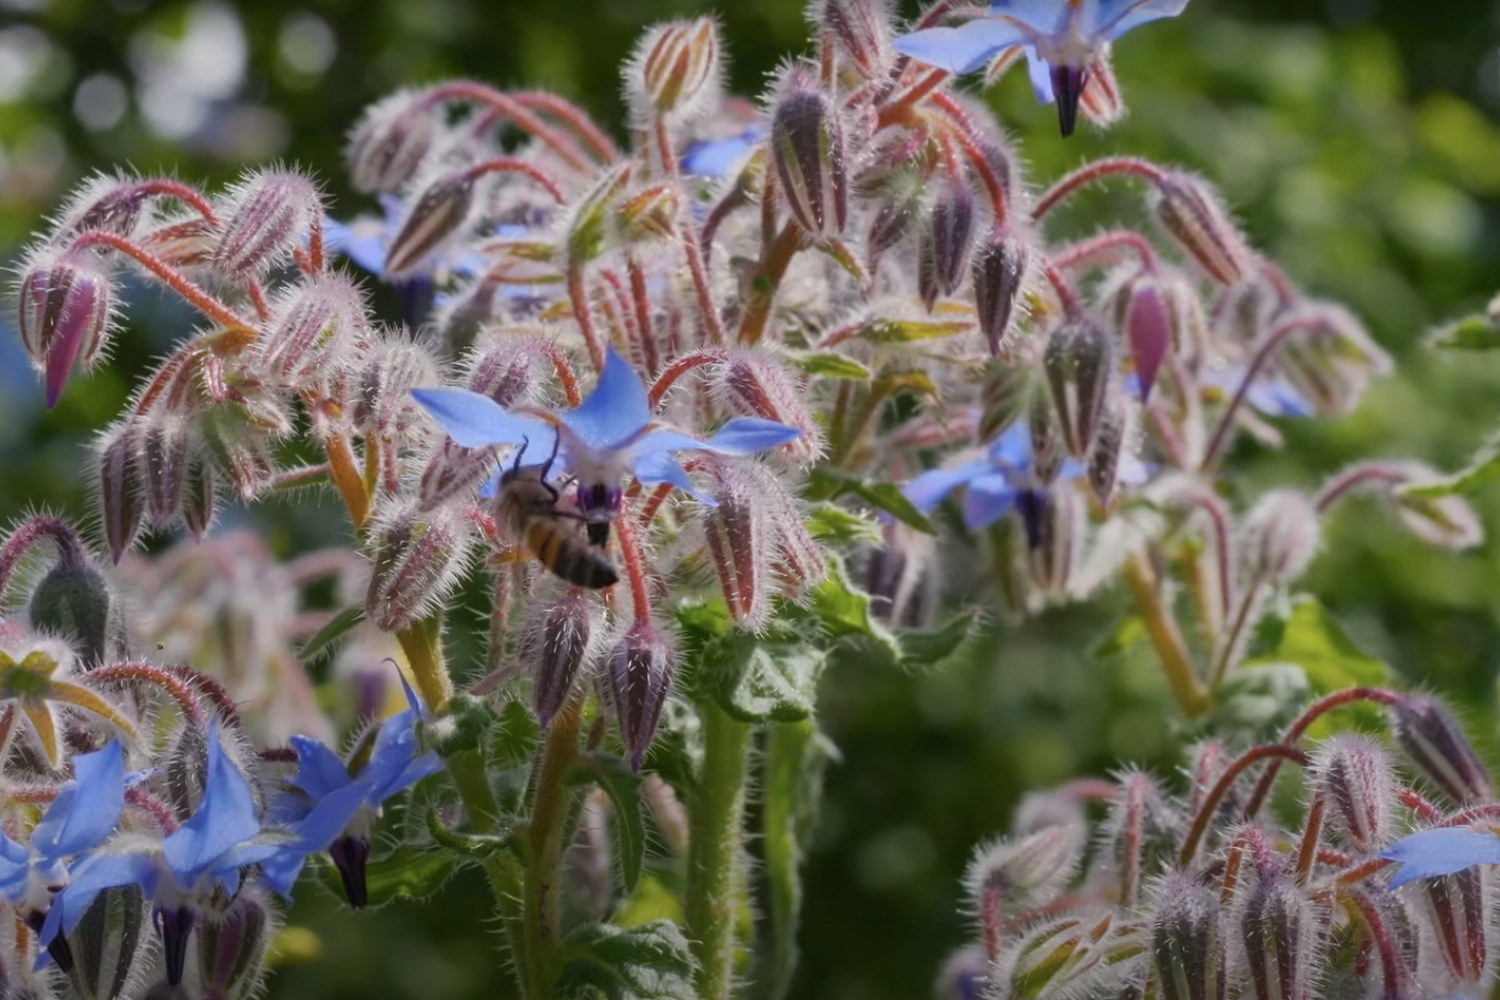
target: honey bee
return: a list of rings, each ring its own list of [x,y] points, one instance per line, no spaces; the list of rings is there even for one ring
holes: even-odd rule
[[[560,492],[545,480],[557,453],[557,444],[544,464],[520,465],[527,446],[524,442],[511,467],[500,476],[497,506],[520,539],[543,566],[562,579],[577,586],[600,590],[615,584],[619,577],[615,565],[576,528],[587,520],[579,514],[559,509]]]

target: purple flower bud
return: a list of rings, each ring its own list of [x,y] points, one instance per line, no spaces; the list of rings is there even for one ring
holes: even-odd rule
[[[1457,873],[1420,880],[1420,892],[1429,924],[1435,932],[1437,950],[1451,975],[1461,983],[1477,986],[1489,979],[1490,935],[1493,931],[1493,921],[1488,917],[1491,910],[1488,872],[1480,867],[1472,867]]]
[[[1242,532],[1242,562],[1252,580],[1275,585],[1290,583],[1301,576],[1316,553],[1321,539],[1319,514],[1310,498],[1299,490],[1280,489],[1269,492],[1259,500],[1246,517]]]
[[[265,960],[271,945],[275,929],[272,911],[258,889],[250,886],[237,894],[227,910],[219,915],[207,915],[197,928],[198,967],[197,972],[205,1000],[245,1000],[259,994],[265,970]]]
[[[1075,875],[1087,840],[1087,827],[1069,824],[1044,828],[1020,838],[1007,838],[979,847],[966,870],[964,883],[971,902],[988,924],[992,911],[1014,912],[1046,903],[1057,896]]]
[[[1026,284],[1033,256],[1030,244],[1009,228],[1002,227],[994,230],[975,256],[972,273],[976,310],[980,329],[986,335],[991,355],[997,355],[1006,347],[1015,316],[1017,300]]]
[[[28,604],[29,618],[33,628],[68,640],[84,664],[100,663],[105,659],[110,641],[116,637],[122,627],[117,615],[117,602],[109,582],[91,561],[65,557],[53,565],[36,585]]]
[[[107,889],[95,899],[73,932],[64,943],[70,961],[65,969],[76,995],[84,1000],[112,1000],[125,994],[142,972],[141,965],[147,958],[148,949],[144,947],[148,907],[140,887],[130,885]]]
[[[1489,775],[1454,717],[1435,699],[1405,695],[1391,710],[1391,724],[1394,741],[1409,763],[1454,803],[1463,805],[1490,801],[1494,796],[1494,787]]]
[[[468,170],[457,170],[439,176],[428,184],[417,197],[400,230],[390,243],[385,264],[385,274],[389,277],[403,277],[415,272],[467,222],[475,205],[476,179]]]
[[[974,238],[976,207],[974,196],[965,183],[951,177],[943,186],[925,219],[921,234],[918,268],[919,293],[926,308],[930,313],[938,297],[953,294],[961,283],[968,264]]]
[[[300,242],[314,221],[322,217],[321,196],[314,185],[304,176],[285,170],[274,169],[250,174],[230,192],[225,217],[212,257],[212,266],[219,273],[236,278],[260,274],[282,262]]]
[[[638,110],[644,112],[649,108],[659,115],[683,114],[698,106],[703,98],[713,94],[719,73],[720,48],[716,22],[707,16],[690,21],[674,21],[654,27],[641,38],[626,74],[630,95]]]
[[[729,460],[713,460],[706,463],[713,482],[712,494],[718,505],[704,508],[703,524],[707,546],[718,575],[727,606],[734,621],[751,628],[760,627],[769,611],[770,541],[777,529],[768,521],[769,508],[761,499],[768,491],[778,488],[773,476],[754,463]]]
[[[1032,373],[1029,366],[1014,360],[993,357],[985,363],[980,388],[980,411],[977,436],[982,441],[992,440],[1028,411],[1028,403],[1040,397],[1043,404],[1043,414],[1050,420],[1050,404],[1042,394],[1032,394]]]
[[[987,995],[989,963],[983,948],[978,945],[968,945],[956,951],[945,961],[936,981],[933,996],[939,1000],[981,1000]]]
[[[182,511],[185,525],[195,540],[200,541],[205,537],[213,523],[216,507],[215,475],[212,464],[203,458],[193,460],[188,472]]]
[[[1158,372],[1173,343],[1172,321],[1164,297],[1154,281],[1144,279],[1134,283],[1125,311],[1125,328],[1141,390],[1143,400],[1148,398]]]
[[[241,408],[221,405],[208,412],[200,422],[207,452],[217,469],[228,481],[232,490],[245,503],[253,502],[273,486],[276,469],[272,455],[269,435],[251,423]]]
[[[727,353],[712,387],[719,402],[734,416],[758,417],[800,429],[802,435],[785,447],[804,462],[812,462],[821,451],[821,434],[804,398],[803,389],[783,364],[770,355],[756,350],[736,349]]]
[[[1254,255],[1215,192],[1203,181],[1185,173],[1167,173],[1155,184],[1151,201],[1152,211],[1159,225],[1197,264],[1214,281],[1227,286],[1236,284],[1253,272]]]
[[[153,523],[157,528],[166,528],[179,516],[185,500],[188,468],[192,461],[192,440],[188,421],[174,414],[160,413],[147,417],[140,432],[141,450],[147,507]]]
[[[137,428],[127,423],[118,425],[106,432],[99,444],[99,497],[102,524],[113,561],[118,563],[122,555],[134,542],[141,527],[145,511],[142,493],[142,472],[137,437]]]
[[[352,415],[355,425],[362,434],[388,440],[399,439],[428,418],[410,393],[413,388],[437,383],[437,365],[426,347],[401,337],[394,337],[374,344],[354,379]]]
[[[1030,546],[1029,561],[1033,581],[1038,589],[1046,594],[1058,596],[1065,594],[1081,562],[1088,514],[1083,494],[1071,489],[1057,489],[1048,491],[1025,491],[1035,495],[1037,501],[1035,510],[1028,510],[1026,505],[1020,505],[1023,518],[1034,518],[1035,526],[1028,525],[1028,534],[1035,533]]]
[[[1351,847],[1363,853],[1373,853],[1383,846],[1390,832],[1398,780],[1385,750],[1369,738],[1342,732],[1330,738],[1315,752],[1310,773],[1311,789],[1325,801],[1328,830]]]
[[[810,9],[809,17],[823,37],[832,39],[840,52],[864,79],[872,79],[886,72],[893,61],[891,17],[890,4],[881,0],[822,0]]]
[[[401,190],[418,171],[437,137],[439,129],[437,114],[427,107],[421,93],[401,91],[382,100],[370,107],[351,135],[347,154],[352,184],[356,190],[365,193],[395,193]]]
[[[113,298],[112,284],[94,254],[84,252],[59,255],[43,252],[32,259],[23,274],[18,293],[19,305],[18,327],[22,343],[36,370],[44,373],[47,407],[54,406],[74,368],[90,366],[99,356],[108,335]]]
[[[1099,503],[1107,507],[1114,493],[1119,465],[1125,442],[1127,427],[1127,412],[1123,403],[1118,398],[1105,405],[1094,441],[1089,453],[1085,472],[1089,485]]]
[[[1314,903],[1293,879],[1279,874],[1272,874],[1258,879],[1248,895],[1239,919],[1245,958],[1254,1000],[1311,1000],[1322,967],[1328,914]]]
[[[1097,432],[1114,367],[1113,346],[1108,333],[1092,320],[1080,316],[1068,320],[1054,330],[1048,340],[1043,357],[1043,368],[1049,384],[1063,442],[1070,456],[1081,459],[1086,456]]]
[[[575,680],[587,659],[592,626],[590,603],[579,588],[570,588],[564,596],[550,607],[542,607],[522,635],[518,656],[529,667],[533,677],[533,705],[540,725],[545,728],[573,690]]]
[[[55,243],[68,242],[79,233],[90,231],[104,231],[131,238],[138,230],[144,205],[150,196],[137,179],[116,176],[96,175],[85,181],[75,192],[61,211],[52,238]]]
[[[448,595],[462,570],[470,539],[466,521],[457,513],[446,508],[425,512],[409,508],[383,514],[380,524],[370,537],[371,576],[365,602],[367,617],[383,631],[396,632],[425,615]]]
[[[771,113],[770,145],[781,192],[795,221],[811,236],[820,237],[841,234],[845,226],[848,204],[848,168],[843,130],[838,114],[829,97],[812,86],[799,69],[793,69]]]
[[[670,639],[649,622],[636,621],[609,655],[606,680],[608,700],[618,721],[621,735],[632,769],[637,771],[655,733],[663,706],[675,674],[675,656]]]
[[[867,239],[867,245],[871,255],[879,255],[893,248],[902,240],[921,211],[922,181],[917,177],[903,170],[883,183],[884,196],[874,214]]]
[[[1227,995],[1227,972],[1222,910],[1217,890],[1198,884],[1188,876],[1173,874],[1160,887],[1151,933],[1151,951],[1161,1000],[1223,1000]]]
[[[258,344],[259,359],[274,383],[294,388],[308,387],[334,371],[346,360],[345,353],[355,335],[366,328],[364,305],[360,291],[349,278],[335,271],[308,278],[292,289],[278,305],[269,330]]]
[[[339,874],[350,908],[359,911],[368,905],[367,871],[371,848],[371,838],[366,835],[340,837],[330,845],[329,853]]]

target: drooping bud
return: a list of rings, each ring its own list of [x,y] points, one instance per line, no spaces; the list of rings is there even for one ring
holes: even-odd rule
[[[1362,398],[1371,378],[1390,371],[1392,364],[1389,355],[1374,342],[1358,319],[1341,307],[1326,303],[1310,303],[1285,314],[1277,325],[1295,326],[1295,330],[1285,337],[1277,357],[1277,366],[1298,391],[1315,405],[1321,414],[1343,414],[1352,411]]]
[[[848,168],[843,130],[838,114],[829,97],[803,78],[800,70],[794,69],[788,78],[783,92],[771,112],[770,149],[776,167],[780,190],[794,219],[811,237],[836,236],[844,230],[848,205]]]
[[[803,433],[787,447],[804,463],[813,461],[821,451],[821,437],[818,426],[804,400],[803,391],[786,367],[769,354],[751,349],[736,349],[729,352],[717,370],[713,388],[716,398],[734,416],[760,417],[798,429]]]
[[[114,593],[105,577],[90,561],[63,557],[43,576],[32,593],[28,607],[30,621],[34,629],[67,639],[85,664],[99,663],[106,657],[109,643],[120,627]]]
[[[1097,432],[1114,367],[1113,346],[1108,333],[1092,320],[1079,316],[1066,321],[1051,333],[1043,357],[1043,368],[1049,384],[1063,442],[1072,457],[1082,459],[1086,456]]]
[[[214,269],[224,275],[237,278],[263,273],[282,261],[300,242],[314,220],[321,218],[322,202],[316,187],[305,176],[286,170],[274,169],[249,175],[230,192],[225,218],[211,260]]]
[[[134,543],[143,522],[145,510],[141,467],[135,427],[127,423],[118,425],[106,432],[99,444],[99,498],[102,524],[113,561],[117,564],[124,552]]]
[[[1322,966],[1327,916],[1295,881],[1283,875],[1273,874],[1259,879],[1248,894],[1239,922],[1251,989],[1255,1000],[1310,1000]]]
[[[1490,875],[1483,867],[1472,867],[1456,873],[1420,881],[1420,892],[1430,925],[1435,932],[1437,949],[1452,976],[1461,983],[1477,986],[1490,978],[1492,922],[1489,918]]]
[[[1227,971],[1222,909],[1217,891],[1198,884],[1188,876],[1174,874],[1165,881],[1160,890],[1152,926],[1151,950],[1161,1000],[1223,1000],[1227,995]]]
[[[1108,128],[1121,120],[1126,112],[1119,85],[1112,67],[1111,46],[1107,43],[1095,49],[1085,72],[1086,83],[1080,96],[1079,109],[1089,123],[1100,129]]]
[[[1028,526],[1028,534],[1035,530],[1034,542],[1030,547],[1030,565],[1033,579],[1038,589],[1049,595],[1063,595],[1081,563],[1088,515],[1083,496],[1076,490],[1057,489],[1046,491],[1024,491],[1035,496],[1036,510],[1022,509],[1022,518],[1035,518],[1035,528]]]
[[[112,1000],[125,994],[134,985],[142,970],[137,967],[137,960],[145,957],[143,942],[148,908],[141,889],[133,885],[107,889],[96,898],[65,943],[71,962],[66,970],[77,995],[85,1000]]]
[[[257,995],[263,979],[265,958],[269,951],[275,930],[272,912],[258,887],[249,887],[241,891],[223,914],[204,919],[197,929],[198,960],[197,971],[205,1000],[242,1000]]]
[[[938,581],[931,538],[904,526],[887,515],[882,515],[884,544],[871,547],[864,569],[864,586],[870,597],[871,612],[880,620],[910,627],[923,627],[935,609]]]
[[[1044,828],[1021,838],[1006,838],[978,848],[966,871],[964,883],[972,903],[988,922],[990,911],[1012,913],[1048,902],[1064,889],[1076,871],[1087,839],[1087,827],[1069,824]]]
[[[897,171],[882,184],[884,197],[874,215],[867,238],[867,245],[871,255],[879,255],[896,246],[906,234],[921,211],[923,183],[919,176],[910,171]]]
[[[1450,550],[1464,550],[1480,545],[1484,540],[1483,528],[1471,504],[1461,496],[1424,497],[1398,487],[1390,492],[1390,503],[1401,524],[1415,536],[1426,543]]]
[[[448,595],[462,567],[470,538],[465,522],[457,513],[444,508],[423,513],[413,508],[399,510],[386,515],[370,539],[371,575],[365,603],[367,617],[383,631],[395,632],[414,622]]]
[[[120,176],[109,176],[100,174],[87,179],[74,193],[60,212],[52,237],[53,243],[64,243],[83,232],[97,230],[131,238],[138,230],[143,208],[150,196],[139,179]]]
[[[1112,959],[1108,946],[1111,931],[1117,918],[1108,912],[1096,910],[1043,923],[1030,931],[1002,955],[998,967],[1007,971],[1009,990],[1005,995],[1016,1000],[1033,1000],[1041,997],[1090,995],[1089,988],[1108,972]]]
[[[994,230],[975,256],[972,272],[976,311],[980,328],[985,335],[992,355],[998,355],[1006,345],[1015,318],[1016,304],[1027,281],[1033,254],[1029,243],[1010,229],[1002,227]]]
[[[726,603],[735,622],[754,628],[762,624],[769,609],[769,572],[770,539],[776,529],[767,520],[768,509],[761,497],[777,485],[770,473],[753,463],[715,460],[707,464],[713,483],[712,494],[718,504],[704,509],[703,524],[708,549],[717,572]]]
[[[276,384],[297,387],[307,386],[338,369],[352,335],[365,326],[364,307],[360,291],[348,277],[335,272],[328,272],[306,279],[295,287],[278,306],[270,330],[257,345],[261,362]]]
[[[437,176],[414,200],[413,205],[402,226],[389,245],[385,266],[385,275],[394,278],[407,276],[415,272],[468,221],[476,203],[476,178],[469,170],[457,170]]]
[[[933,202],[920,231],[920,253],[918,265],[919,294],[927,310],[931,311],[938,297],[953,294],[962,282],[968,263],[974,238],[976,201],[968,186],[958,179],[949,179]]]
[[[676,232],[681,211],[681,198],[678,186],[669,183],[652,184],[622,200],[615,210],[616,230],[623,245],[651,242],[668,238]]]
[[[592,626],[589,602],[580,589],[571,587],[559,601],[535,615],[522,634],[519,658],[530,667],[533,678],[533,705],[539,723],[545,729],[573,689],[574,683],[587,659]]]
[[[1125,312],[1125,328],[1137,376],[1140,382],[1142,400],[1148,399],[1161,365],[1172,346],[1173,334],[1171,317],[1161,291],[1153,280],[1143,279],[1133,284]]]
[[[185,500],[188,468],[193,459],[191,430],[188,421],[172,412],[158,412],[145,418],[140,437],[147,509],[155,527],[166,528],[179,516]]]
[[[426,347],[400,336],[394,336],[383,340],[372,347],[354,381],[353,420],[361,433],[386,440],[402,437],[427,417],[411,393],[412,388],[437,383],[437,366]]]
[[[1242,564],[1252,579],[1275,585],[1284,585],[1300,577],[1316,553],[1322,537],[1318,511],[1308,495],[1294,489],[1277,489],[1269,492],[1259,500],[1246,517],[1242,532]]]
[[[977,435],[980,440],[991,441],[1026,413],[1032,385],[1030,366],[1001,358],[990,358],[984,366],[980,388],[980,411]]]
[[[1063,439],[1056,414],[1049,393],[1045,391],[1032,391],[1027,416],[1031,445],[1033,473],[1041,486],[1050,486],[1059,473],[1064,457]]]
[[[253,425],[241,409],[233,406],[218,406],[206,413],[200,422],[207,452],[217,469],[228,481],[235,494],[246,503],[252,502],[272,487],[276,472],[269,436],[261,429]]]
[[[1409,763],[1454,803],[1461,805],[1490,801],[1494,796],[1494,787],[1489,775],[1454,717],[1438,702],[1430,698],[1404,695],[1391,709],[1391,726],[1395,742]]]
[[[351,134],[347,155],[352,185],[361,193],[395,193],[401,190],[418,171],[438,135],[438,117],[426,105],[421,93],[400,91],[372,105]]]
[[[675,656],[670,639],[648,621],[636,621],[609,655],[606,680],[607,696],[619,724],[620,732],[632,769],[637,771],[655,733],[663,706],[675,675]]]
[[[1127,431],[1127,412],[1123,403],[1118,399],[1114,399],[1105,406],[1094,441],[1089,453],[1085,472],[1089,485],[1099,503],[1107,507],[1114,493]]]
[[[1254,255],[1215,192],[1204,182],[1188,174],[1174,172],[1164,174],[1152,188],[1151,208],[1158,224],[1197,264],[1213,280],[1228,287],[1244,280],[1253,270]]]
[[[33,258],[24,272],[18,292],[19,304],[18,327],[21,340],[34,368],[44,374],[47,406],[54,406],[74,369],[91,365],[99,357],[109,331],[113,294],[112,282],[95,255],[86,251],[62,254],[42,253]]]
[[[822,0],[810,9],[809,18],[825,38],[832,39],[838,50],[864,78],[871,79],[887,71],[893,59],[891,40],[891,13],[889,4],[883,0]]]
[[[1310,775],[1312,790],[1325,801],[1328,829],[1346,844],[1363,853],[1373,853],[1383,846],[1390,832],[1398,778],[1384,749],[1367,737],[1342,732],[1330,738],[1314,754]]]
[[[185,525],[195,540],[200,541],[205,537],[213,523],[216,507],[215,473],[211,462],[199,457],[192,462],[188,471],[182,511]]]
[[[639,105],[636,109],[639,114],[649,109],[660,115],[687,113],[712,91],[718,78],[720,48],[716,23],[713,18],[702,17],[689,21],[674,21],[654,27],[642,37],[627,71],[630,95]]]

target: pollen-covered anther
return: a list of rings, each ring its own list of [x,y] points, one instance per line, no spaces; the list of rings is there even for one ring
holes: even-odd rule
[[[54,406],[74,369],[90,367],[99,357],[108,337],[114,294],[111,279],[96,255],[89,251],[61,252],[45,248],[33,254],[24,267],[18,291],[19,306],[18,327],[21,340],[34,368],[44,374],[47,406]]]
[[[688,114],[714,92],[719,78],[720,46],[716,21],[706,16],[689,21],[674,21],[654,27],[642,37],[627,71],[628,90],[637,103],[637,113],[652,111],[660,115]]]
[[[231,278],[255,277],[282,262],[300,242],[323,211],[321,196],[313,183],[302,175],[286,169],[271,169],[250,174],[230,191],[211,259],[214,270]]]
[[[1082,459],[1087,455],[1099,426],[1114,369],[1114,349],[1110,335],[1098,324],[1083,315],[1068,320],[1054,330],[1048,340],[1043,357],[1043,369],[1047,379],[1063,443],[1071,457]]]
[[[365,193],[395,193],[401,190],[418,171],[439,134],[438,111],[428,107],[420,92],[400,91],[372,105],[351,134],[347,154],[352,184],[356,190]]]
[[[1233,285],[1245,279],[1254,269],[1254,254],[1218,196],[1206,182],[1186,173],[1163,173],[1152,188],[1151,207],[1158,224],[1193,260],[1208,277],[1223,285]]]
[[[674,679],[676,665],[675,654],[670,636],[649,621],[636,621],[608,654],[604,683],[608,700],[615,714],[632,769],[638,770],[657,729],[662,709]]]
[[[844,231],[848,212],[849,178],[843,126],[833,102],[800,67],[794,67],[787,75],[771,113],[770,148],[781,193],[795,222],[813,238],[838,235]]]
[[[1331,737],[1315,753],[1310,773],[1312,790],[1325,801],[1330,831],[1349,846],[1363,853],[1373,853],[1384,845],[1390,833],[1397,789],[1399,782],[1386,751],[1370,739],[1356,734],[1342,733]]]

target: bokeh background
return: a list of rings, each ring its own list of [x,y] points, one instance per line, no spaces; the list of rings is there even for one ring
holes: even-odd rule
[[[1131,115],[1120,128],[1063,142],[1018,76],[989,95],[1042,182],[1098,153],[1133,152],[1193,167],[1220,185],[1256,240],[1311,292],[1347,300],[1400,362],[1399,373],[1377,384],[1358,413],[1339,421],[1289,425],[1283,452],[1244,446],[1235,457],[1233,488],[1249,496],[1273,481],[1310,486],[1357,455],[1415,455],[1444,468],[1459,464],[1491,431],[1500,397],[1500,360],[1432,355],[1421,339],[1440,319],[1481,307],[1500,283],[1500,13],[1494,0],[1193,0],[1184,17],[1131,34],[1116,56]],[[363,106],[399,85],[458,75],[557,89],[611,124],[621,120],[617,68],[644,24],[705,8],[693,0],[257,0],[237,5],[217,0],[0,0],[0,262],[14,256],[35,224],[81,176],[119,164],[223,183],[249,164],[282,159],[314,170],[345,215],[367,208],[342,182],[342,137]],[[819,837],[810,856],[797,997],[830,1000],[924,997],[945,953],[968,936],[956,884],[973,844],[1003,831],[1021,791],[1134,761],[1167,772],[1176,767],[1166,694],[1148,658],[1094,655],[1121,601],[1107,593],[1095,603],[987,635],[962,662],[919,676],[844,667],[826,677],[822,720],[843,758],[830,772]],[[1347,627],[1412,685],[1425,685],[1455,698],[1487,753],[1496,757],[1495,678],[1500,636],[1500,543],[1457,557],[1422,550],[1357,502],[1337,514],[1310,582]],[[287,960],[272,987],[273,997],[498,997],[508,990],[478,879],[457,880],[430,906],[400,906],[352,918],[310,888],[290,919],[317,936],[316,959]],[[148,360],[186,330],[187,318],[139,288],[114,361],[46,412],[10,330],[0,318],[0,522],[41,506],[86,515],[82,468],[91,434],[115,415]],[[807,44],[800,0],[738,0],[720,5],[733,89],[754,96],[779,60]],[[275,506],[259,514],[277,546],[294,547],[326,529],[327,519]],[[1488,529],[1500,537],[1500,491],[1477,497]],[[1129,200],[1106,194],[1085,199],[1080,215],[1109,211]]]

